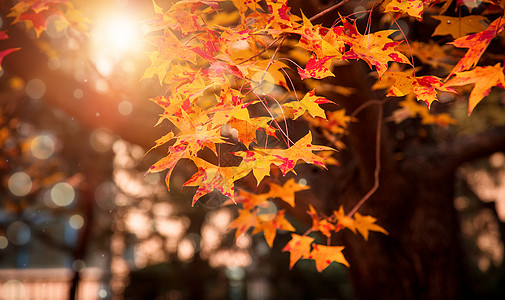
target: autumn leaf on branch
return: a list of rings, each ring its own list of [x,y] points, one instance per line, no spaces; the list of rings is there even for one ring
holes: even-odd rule
[[[236,229],[235,236],[235,238],[237,238],[241,235],[247,232],[251,227],[255,227],[258,226],[258,217],[256,211],[257,210],[244,209],[240,209],[238,211],[239,213],[239,217],[234,220],[229,226],[232,229]]]
[[[334,231],[336,227],[325,218],[320,218],[317,212],[313,206],[309,204],[309,211],[307,211],[307,213],[312,219],[312,227],[309,229],[312,231],[318,231],[320,232],[327,237],[330,237],[332,232]]]
[[[365,240],[368,240],[369,231],[375,231],[383,233],[387,235],[388,235],[388,232],[383,228],[375,223],[377,219],[371,216],[363,216],[357,212],[353,215],[355,220],[354,224],[359,233],[363,236]]]
[[[313,244],[313,249],[308,257],[310,259],[314,259],[316,263],[316,268],[318,272],[322,272],[326,268],[333,262],[337,262],[343,264],[348,267],[350,267],[342,252],[344,248],[343,246],[326,246],[317,244]]]
[[[274,183],[270,183],[270,189],[267,195],[273,198],[279,198],[281,199],[293,207],[295,207],[295,192],[310,189],[310,187],[298,183],[292,178],[287,181],[281,186]]]
[[[423,7],[423,0],[393,0],[386,2],[387,4],[385,7],[385,12],[400,12],[405,13],[420,20],[422,19]]]
[[[438,16],[434,15],[430,17],[440,21],[440,23],[435,29],[432,36],[443,35],[450,35],[456,39],[460,37],[468,35],[470,33],[480,32],[486,29],[485,21],[487,21],[487,18],[482,16],[476,15],[471,15],[463,17]]]
[[[192,207],[203,196],[210,193],[216,189],[222,193],[225,196],[235,202],[235,191],[234,182],[239,179],[247,175],[249,172],[237,167],[221,167],[214,165],[199,158],[194,158],[193,160],[198,168],[198,172],[191,177],[183,186],[194,186],[198,187],[192,201]]]
[[[448,78],[457,73],[463,71],[468,70],[476,66],[481,57],[486,50],[492,39],[505,28],[505,18],[498,18],[491,23],[484,31],[477,33],[465,36],[459,38],[450,43],[456,47],[461,48],[470,48],[466,53],[451,71]]]
[[[349,51],[345,52],[341,59],[362,59],[370,66],[375,66],[380,79],[388,67],[388,62],[392,61],[411,65],[410,61],[401,53],[394,49],[402,42],[395,42],[387,37],[397,31],[395,30],[385,30],[363,35],[358,32],[355,21],[353,24],[348,22],[346,18],[342,17],[341,18],[343,24],[342,33],[342,40],[351,47]]]
[[[314,238],[306,236],[302,236],[297,234],[291,234],[292,239],[285,246],[282,250],[284,252],[290,252],[290,263],[289,268],[292,269],[295,264],[299,259],[304,258],[310,257],[311,245],[314,240]]]
[[[295,231],[295,229],[285,218],[285,210],[280,210],[273,216],[268,216],[258,217],[259,225],[254,229],[253,234],[258,233],[262,231],[264,232],[265,239],[267,243],[270,247],[273,247],[273,243],[277,233],[277,230]]]
[[[331,67],[331,56],[327,56],[320,59],[317,59],[313,54],[308,61],[304,69],[298,68],[298,72],[301,79],[305,79],[309,78],[320,79],[331,76],[335,76],[329,68]]]
[[[270,175],[271,164],[281,164],[282,162],[281,160],[273,156],[267,155],[259,151],[239,151],[237,152],[232,152],[233,155],[238,156],[244,158],[239,166],[239,167],[253,172],[254,177],[255,177],[258,185],[263,179],[263,178]]]
[[[462,72],[457,72],[453,78],[452,78],[443,85],[448,87],[455,86],[461,86],[469,84],[475,84],[474,88],[473,88],[469,98],[468,114],[470,114],[479,102],[490,93],[492,87],[505,88],[505,80],[502,66],[498,63],[493,66],[477,67],[473,70]]]
[[[326,168],[324,163],[325,159],[316,155],[311,151],[335,150],[326,146],[312,145],[312,135],[309,130],[309,133],[296,142],[296,143],[287,149],[257,149],[257,150],[275,158],[272,162],[280,168],[281,172],[285,175],[290,171],[294,172],[294,168],[298,160],[302,160],[309,164],[314,164]]]
[[[428,76],[416,77],[408,75],[402,72],[388,72],[387,76],[395,80],[394,84],[391,86],[387,96],[404,96],[412,92],[416,95],[417,99],[425,102],[429,109],[432,102],[438,99],[436,90],[456,93],[453,89],[449,88],[442,83],[440,78],[433,76]]]
[[[301,116],[307,111],[313,118],[318,117],[322,117],[320,118],[326,119],[325,111],[319,106],[320,104],[335,103],[323,97],[316,96],[314,90],[307,93],[300,101],[293,101],[283,105],[285,107],[290,107],[293,111],[293,118],[295,120]]]
[[[82,12],[74,7],[72,3],[67,0],[21,0],[11,8],[11,12],[6,16],[15,18],[12,24],[23,22],[27,29],[34,29],[38,38],[46,30],[51,17],[53,17],[53,21],[65,25],[61,26],[56,26],[56,28],[62,28],[69,26],[71,26],[86,34],[90,20],[82,16]]]

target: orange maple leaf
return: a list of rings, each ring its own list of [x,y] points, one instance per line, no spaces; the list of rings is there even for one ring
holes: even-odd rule
[[[471,71],[457,72],[454,77],[445,83],[445,86],[460,86],[470,84],[475,84],[475,85],[470,94],[469,101],[468,114],[470,114],[479,102],[490,93],[492,87],[496,86],[501,88],[505,88],[505,80],[502,66],[498,63],[493,66],[477,67]]]
[[[318,105],[328,103],[335,103],[325,98],[317,96],[315,94],[315,90],[311,90],[299,101],[294,101],[287,103],[282,106],[288,107],[293,109],[293,119],[297,120],[296,119],[301,116],[307,111],[313,118],[318,117],[322,117],[320,118],[326,119],[325,111]]]
[[[428,76],[416,77],[408,75],[402,72],[387,72],[388,77],[395,79],[395,83],[391,86],[387,96],[404,96],[412,92],[416,95],[417,99],[424,101],[429,109],[432,102],[437,100],[437,90],[456,93],[453,89],[449,88],[441,82],[440,78],[433,76]]]
[[[421,0],[393,0],[387,4],[385,8],[385,12],[400,12],[407,13],[407,14],[420,20],[422,19],[423,7],[423,1]]]
[[[282,250],[284,252],[290,252],[290,263],[289,268],[292,269],[295,264],[298,260],[302,258],[306,258],[310,256],[311,245],[314,240],[314,238],[306,236],[302,236],[297,234],[291,234],[292,239],[288,242]]]
[[[232,154],[243,158],[243,159],[239,167],[252,171],[256,179],[258,184],[262,181],[264,177],[270,175],[270,166],[272,163],[276,164],[280,164],[283,162],[273,156],[266,155],[259,151],[240,151],[236,152],[232,152]]]
[[[333,230],[335,230],[335,226],[327,220],[325,218],[321,219],[319,217],[317,213],[317,212],[312,205],[309,205],[309,211],[307,211],[307,213],[312,219],[312,225],[311,230],[314,231],[319,231],[324,235],[328,237],[330,237]]]
[[[239,213],[239,217],[234,220],[229,226],[231,229],[236,228],[235,237],[236,238],[248,231],[250,227],[255,227],[259,224],[258,222],[258,218],[256,212],[256,210],[243,209],[239,209],[238,211]]]
[[[237,202],[238,203],[242,204],[243,208],[246,210],[251,210],[256,207],[267,201],[267,200],[270,196],[267,194],[255,194],[241,190],[240,190],[235,198]]]
[[[400,63],[411,64],[406,56],[394,49],[402,42],[395,42],[387,37],[397,31],[395,30],[385,30],[365,35],[361,35],[357,30],[356,23],[350,24],[345,18],[341,17],[343,28],[339,29],[342,31],[342,37],[346,44],[350,45],[351,49],[343,54],[342,59],[361,59],[368,63],[369,66],[375,66],[380,79],[388,67],[388,62],[393,61]]]
[[[313,249],[310,254],[308,258],[310,259],[314,259],[316,263],[316,268],[318,272],[322,272],[326,268],[333,262],[337,262],[343,264],[348,267],[350,267],[342,252],[344,248],[343,246],[326,246],[317,244],[313,244]]]
[[[287,181],[281,186],[274,183],[270,183],[270,189],[267,195],[273,198],[279,198],[286,202],[293,207],[295,206],[295,192],[309,189],[311,188],[305,185],[301,185],[295,181],[293,177]]]
[[[161,159],[151,166],[149,170],[145,173],[154,173],[162,171],[168,169],[167,176],[166,174],[165,180],[167,188],[170,192],[170,187],[169,183],[171,175],[176,165],[180,159],[186,158],[190,158],[190,154],[189,147],[185,144],[177,144],[179,145],[169,146],[169,154]]]
[[[298,28],[291,30],[292,33],[300,34],[300,39],[297,46],[313,52],[318,58],[329,57],[340,58],[342,55],[341,51],[345,50],[345,45],[337,31],[329,30],[318,25],[314,26],[306,16],[302,14],[303,25]]]
[[[359,233],[363,236],[366,241],[368,239],[369,231],[376,231],[381,232],[387,235],[388,235],[388,232],[383,228],[375,223],[377,219],[371,216],[363,216],[360,214],[356,212],[354,215],[355,220],[354,224]]]
[[[470,33],[479,32],[485,30],[486,28],[483,21],[487,20],[487,18],[482,16],[476,15],[471,15],[463,17],[456,17],[444,16],[440,15],[438,16],[432,16],[430,17],[442,22],[435,28],[435,30],[431,36],[444,35],[450,35],[454,38],[458,38],[469,34]]]
[[[338,231],[343,228],[347,228],[354,232],[355,234],[356,230],[355,220],[350,217],[349,217],[344,213],[343,206],[340,206],[338,211],[334,211],[333,213],[334,215],[337,219],[337,226],[336,231]]]
[[[259,224],[254,230],[253,235],[262,231],[264,232],[266,242],[271,248],[273,245],[273,243],[276,236],[277,230],[295,231],[295,229],[285,218],[285,210],[279,210],[273,218],[269,218],[265,221],[260,219]]]
[[[235,128],[238,132],[238,138],[244,145],[248,147],[251,143],[256,141],[256,132],[259,130],[264,130],[267,134],[271,136],[275,136],[275,129],[268,124],[272,121],[270,117],[258,117],[256,118],[252,118],[248,120],[242,120],[234,118],[231,119],[228,124],[233,128]]]
[[[470,48],[463,57],[451,71],[448,77],[450,77],[458,72],[470,69],[477,65],[480,58],[487,48],[492,39],[500,32],[504,29],[505,25],[505,18],[499,18],[494,21],[489,25],[487,29],[481,32],[461,37],[457,39],[450,43],[459,48]]]
[[[256,150],[267,154],[277,159],[271,161],[280,168],[281,172],[285,175],[290,171],[294,171],[294,168],[298,160],[302,160],[310,164],[314,164],[326,168],[324,163],[325,159],[312,153],[312,151],[333,150],[332,148],[318,145],[312,145],[312,136],[310,131],[293,145],[287,149],[258,149]]]
[[[304,69],[298,68],[298,72],[302,80],[304,79],[311,78],[320,79],[325,78],[331,76],[335,76],[329,68],[331,67],[331,56],[321,57],[323,58],[317,59],[313,54],[308,61]]]
[[[196,157],[193,160],[198,168],[198,172],[193,175],[183,186],[196,186],[198,187],[192,201],[192,206],[203,196],[210,193],[215,189],[221,192],[225,196],[235,202],[234,195],[234,182],[239,179],[247,175],[247,172],[238,167],[219,167]]]

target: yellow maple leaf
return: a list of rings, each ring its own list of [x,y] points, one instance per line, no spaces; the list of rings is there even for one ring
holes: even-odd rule
[[[276,236],[277,230],[295,231],[295,229],[285,218],[285,210],[279,210],[274,217],[264,221],[260,219],[259,224],[254,230],[253,235],[262,231],[264,232],[266,242],[271,248],[273,245],[273,243]]]
[[[295,234],[291,234],[292,239],[285,246],[282,250],[284,252],[290,252],[290,263],[289,268],[292,269],[295,264],[298,260],[302,258],[306,258],[310,256],[311,247],[312,241],[313,243],[314,238],[306,236],[303,236]]]
[[[318,272],[322,272],[326,268],[333,262],[337,262],[343,264],[348,267],[350,266],[343,254],[342,251],[345,248],[342,246],[325,246],[317,244],[313,244],[313,249],[310,254],[308,258],[315,260],[316,264],[316,268]]]
[[[318,105],[328,103],[333,103],[333,102],[323,97],[315,96],[315,90],[311,90],[299,101],[293,101],[283,105],[284,107],[288,107],[293,109],[293,119],[297,120],[296,119],[301,116],[307,111],[313,118],[318,117],[322,117],[320,118],[326,119],[325,111]]]
[[[441,22],[435,29],[432,36],[443,35],[450,35],[455,39],[469,34],[470,33],[479,32],[484,30],[487,28],[483,21],[487,21],[487,18],[482,16],[476,15],[471,15],[463,17],[454,17],[439,15],[441,16],[430,16],[433,18]]]
[[[492,87],[496,86],[501,88],[505,88],[505,80],[502,66],[498,63],[493,66],[477,67],[473,70],[462,72],[457,72],[454,77],[445,83],[446,87],[455,86],[460,86],[470,84],[475,84],[475,85],[470,94],[469,101],[468,114],[470,114],[479,102],[490,93]]]
[[[268,196],[274,198],[279,198],[286,202],[293,207],[295,206],[295,192],[310,189],[308,186],[299,184],[300,183],[295,182],[294,178],[292,178],[287,181],[281,186],[274,183],[270,183],[270,191],[268,192]]]
[[[360,214],[356,212],[354,215],[355,222],[354,223],[358,231],[364,238],[366,240],[368,239],[369,231],[376,231],[381,232],[387,235],[388,235],[388,232],[383,228],[375,223],[377,219],[371,216],[363,216]]]

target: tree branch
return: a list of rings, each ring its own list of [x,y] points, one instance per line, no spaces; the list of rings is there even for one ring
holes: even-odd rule
[[[405,152],[408,156],[405,161],[403,167],[416,170],[420,172],[424,172],[428,170],[435,170],[438,175],[442,175],[452,172],[462,164],[482,157],[487,156],[499,151],[505,151],[505,126],[500,126],[491,128],[480,133],[469,136],[461,136],[450,142],[420,148],[415,151],[412,155],[408,155],[409,151]]]

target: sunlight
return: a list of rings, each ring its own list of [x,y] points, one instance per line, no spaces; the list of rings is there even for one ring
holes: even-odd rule
[[[96,21],[96,25],[93,30],[92,37],[93,41],[92,58],[99,72],[105,76],[110,76],[115,66],[121,59],[124,55],[142,51],[141,43],[142,35],[141,27],[138,20],[132,15],[125,13],[104,16],[101,20]]]
[[[139,41],[141,38],[141,33],[136,20],[132,16],[124,15],[117,15],[115,16],[107,16],[107,18],[101,21],[97,22],[97,25],[94,31],[94,35],[97,41],[101,43],[103,47],[111,47],[121,51],[135,50],[138,46]]]

